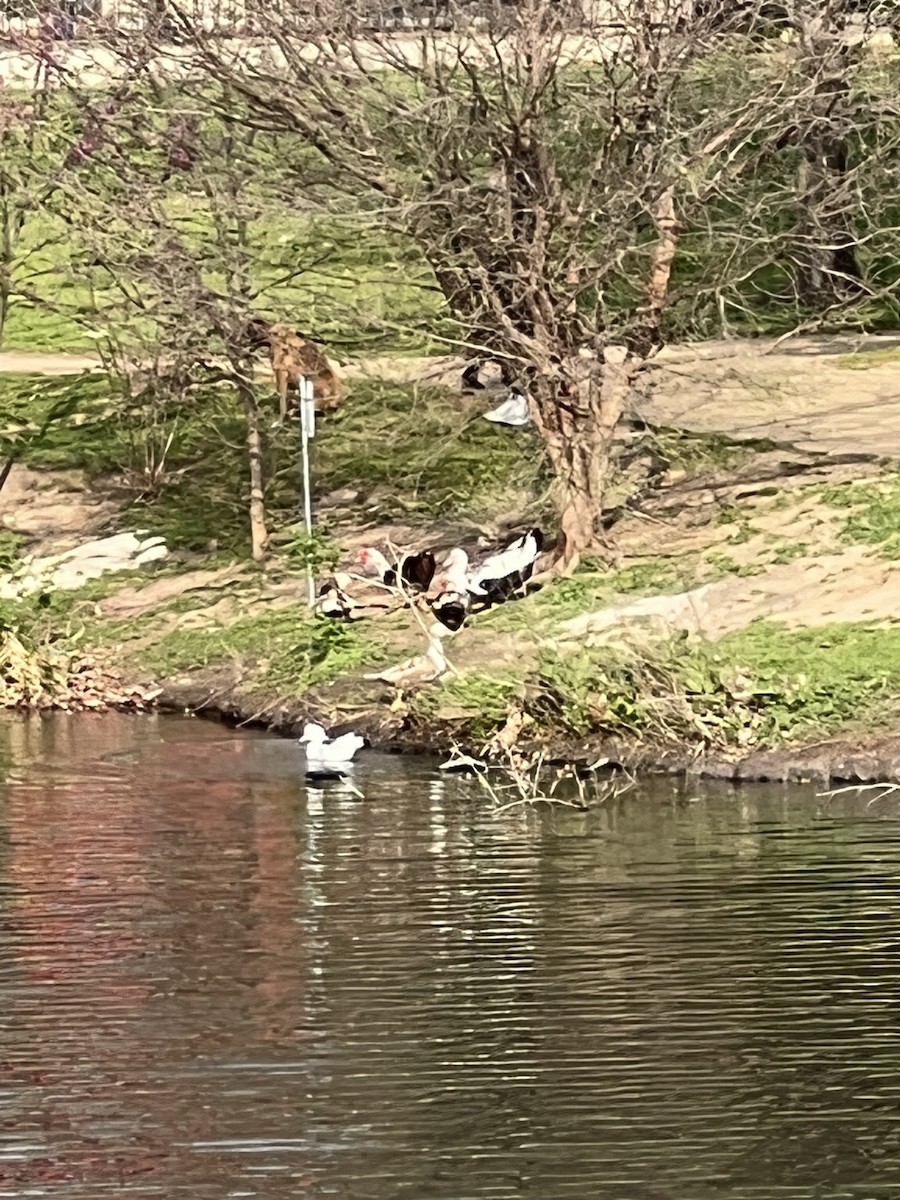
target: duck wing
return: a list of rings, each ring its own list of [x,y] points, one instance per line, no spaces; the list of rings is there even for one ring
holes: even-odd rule
[[[334,739],[325,744],[321,751],[321,757],[324,762],[335,763],[349,763],[364,744],[364,738],[357,734],[351,732]]]
[[[506,592],[522,586],[533,573],[534,564],[543,547],[543,535],[541,529],[535,528],[513,538],[504,548],[482,561],[469,576],[469,588],[473,595],[482,596]]]
[[[425,550],[413,555],[407,555],[401,561],[399,568],[402,581],[408,586],[423,591],[427,591],[431,584],[434,576],[436,567],[435,556],[431,550]]]

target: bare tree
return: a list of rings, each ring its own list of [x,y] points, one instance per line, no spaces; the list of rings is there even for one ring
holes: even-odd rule
[[[189,96],[161,95],[148,80],[136,75],[107,110],[100,141],[85,157],[85,173],[73,172],[53,206],[75,231],[70,269],[83,281],[90,297],[79,317],[88,324],[104,365],[123,390],[125,419],[143,418],[152,437],[147,437],[143,490],[151,494],[163,487],[174,418],[183,413],[190,420],[202,394],[225,390],[237,397],[244,418],[248,516],[252,557],[259,561],[265,557],[269,535],[266,496],[269,479],[267,443],[274,416],[257,381],[258,337],[251,332],[265,314],[270,322],[283,309],[285,288],[303,275],[318,258],[313,230],[284,221],[290,202],[272,145],[247,123],[201,115]],[[205,408],[210,421],[227,427],[227,417]]]
[[[40,227],[39,219],[47,201],[59,184],[69,144],[66,115],[57,101],[63,69],[53,54],[45,33],[15,34],[8,31],[0,35],[0,51],[15,54],[31,68],[25,86],[13,86],[0,80],[0,346],[3,341],[12,306],[18,301],[30,302],[33,287],[48,270],[48,260],[58,239],[58,231]]]
[[[797,132],[801,150],[797,186],[798,231],[797,248],[797,287],[802,303],[815,308],[841,301],[860,291],[862,274],[853,234],[854,188],[850,143],[859,123],[851,88],[855,62],[862,50],[847,37],[848,5],[842,0],[829,0],[817,6],[800,5],[792,14],[798,49],[798,72],[807,80],[811,95],[804,124]]]
[[[777,40],[761,51],[747,33],[736,32],[728,0],[713,0],[687,15],[683,0],[632,0],[584,6],[577,23],[568,9],[549,0],[483,5],[476,25],[458,8],[451,32],[430,28],[412,41],[372,30],[371,17],[342,2],[309,6],[284,0],[253,10],[258,40],[252,44],[214,37],[177,0],[167,10],[204,81],[204,95],[215,111],[273,135],[296,135],[317,154],[329,193],[411,239],[427,260],[468,350],[502,359],[528,380],[532,413],[557,479],[561,563],[570,569],[601,534],[615,432],[645,366],[666,339],[668,308],[686,303],[686,286],[677,276],[683,237],[713,220],[710,213],[774,156],[793,154],[792,131],[809,127],[823,103],[820,77],[809,79],[807,51]],[[720,235],[735,242],[718,257],[743,271],[741,244],[748,234],[731,215]],[[770,201],[758,196],[759,221],[772,230],[772,208],[786,199],[780,187]],[[784,254],[784,241],[768,235],[773,260]],[[709,292],[710,280],[694,278],[690,285]],[[239,118],[232,112],[235,95],[245,109]]]

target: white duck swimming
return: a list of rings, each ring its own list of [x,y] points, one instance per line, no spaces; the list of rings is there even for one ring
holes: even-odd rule
[[[314,722],[306,722],[299,742],[306,747],[307,765],[311,774],[326,768],[336,769],[349,768],[356,753],[365,743],[364,738],[357,734],[351,732],[334,739],[329,738],[323,726]]]

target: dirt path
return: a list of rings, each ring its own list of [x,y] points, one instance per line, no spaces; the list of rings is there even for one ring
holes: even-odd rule
[[[831,454],[857,453],[900,459],[900,336],[822,341],[798,340],[775,348],[764,342],[721,343],[672,350],[654,371],[650,394],[641,406],[641,415],[652,423],[746,438],[766,438],[807,451]]]
[[[658,357],[649,375],[648,396],[639,404],[639,415],[653,423],[744,438],[764,438],[820,453],[855,453],[900,459],[900,336],[887,335],[826,340],[798,339],[780,343],[766,340],[720,341],[668,348]],[[458,385],[461,360],[457,358],[393,358],[388,356],[357,360],[342,370],[348,378],[367,376],[436,384]],[[97,359],[85,355],[14,352],[0,353],[0,372],[57,375],[99,369]]]

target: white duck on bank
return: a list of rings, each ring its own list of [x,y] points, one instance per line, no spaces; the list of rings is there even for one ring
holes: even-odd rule
[[[468,584],[471,595],[479,599],[493,600],[507,597],[513,592],[523,587],[533,573],[535,563],[543,548],[543,534],[539,528],[533,528],[520,535],[516,535],[500,549],[469,569]]]
[[[454,548],[449,551],[434,578],[425,598],[429,608],[440,623],[453,633],[462,627],[470,607],[468,572],[468,557],[461,548]]]
[[[352,620],[354,611],[360,605],[348,594],[347,589],[351,582],[351,577],[345,573],[337,573],[331,578],[324,581],[319,588],[314,608],[316,612],[331,619],[340,620]]]
[[[454,633],[462,627],[474,600],[486,605],[505,598],[523,587],[534,571],[534,565],[543,547],[543,535],[540,529],[535,528],[510,538],[505,545],[479,562],[470,564],[466,551],[459,547],[452,548],[446,555],[424,599],[438,621]]]
[[[342,770],[350,769],[354,756],[365,743],[364,737],[351,732],[333,739],[329,738],[323,726],[314,722],[306,722],[299,742],[306,747],[307,766],[310,773],[322,772],[329,769],[338,773]]]

